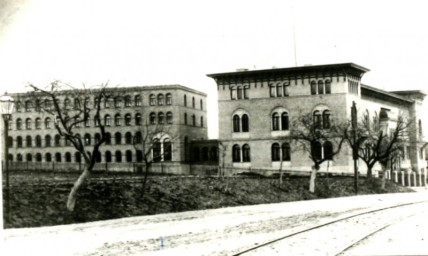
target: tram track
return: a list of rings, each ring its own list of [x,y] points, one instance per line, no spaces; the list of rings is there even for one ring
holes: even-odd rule
[[[401,208],[412,206],[428,202],[428,200],[423,200],[421,201],[401,204],[385,207],[363,212],[358,213],[347,216],[337,219],[318,225],[307,228],[269,241],[252,247],[231,255],[235,256],[242,255],[253,255],[264,254],[259,252],[268,247],[274,248],[277,246],[274,244],[284,243],[288,240],[294,238],[298,236],[302,236],[311,232],[347,221],[364,216],[377,213],[386,212],[386,211]],[[329,251],[328,255],[341,255],[354,246],[365,239],[375,234],[404,219],[415,215],[416,214],[411,214],[384,224],[362,235],[357,239],[354,238],[351,242],[346,243],[346,245],[341,247],[341,249],[336,249],[334,253],[330,252]]]

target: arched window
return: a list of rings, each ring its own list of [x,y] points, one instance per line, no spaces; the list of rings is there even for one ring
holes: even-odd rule
[[[200,126],[203,127],[204,127],[204,120],[202,115],[200,118]]]
[[[330,127],[330,111],[328,110],[324,110],[323,113],[323,128],[325,129],[329,129]]]
[[[27,118],[25,122],[26,124],[26,129],[28,130],[32,129],[32,120],[29,118]]]
[[[13,138],[10,136],[8,136],[7,143],[7,147],[9,148],[13,147]]]
[[[154,94],[150,94],[149,98],[149,102],[150,106],[152,106],[156,105],[156,99]]]
[[[129,113],[125,115],[125,124],[126,126],[130,126],[131,124],[131,119],[132,121],[131,113],[130,115]]]
[[[243,114],[241,118],[242,124],[242,132],[248,132],[249,130],[249,119],[247,114]]]
[[[30,112],[32,109],[32,102],[30,101],[26,101],[25,104],[25,108],[26,112]]]
[[[173,117],[172,112],[167,112],[166,116],[167,122],[167,124],[172,124],[173,122]]]
[[[142,124],[142,120],[140,112],[139,114],[138,112],[135,116],[135,125],[141,125]]]
[[[171,105],[172,103],[172,95],[169,93],[167,93],[166,96],[166,105]]]
[[[325,93],[327,94],[331,94],[331,82],[330,80],[326,80],[325,83]]]
[[[21,101],[17,101],[15,104],[16,113],[17,112],[21,112],[21,109],[22,105]]]
[[[248,94],[248,90],[249,88],[250,87],[246,86],[244,88],[244,98],[247,99],[249,98]]]
[[[36,118],[35,121],[35,128],[37,129],[41,129],[41,119],[40,118]]]
[[[20,148],[22,147],[23,141],[22,137],[20,136],[18,136],[17,139],[17,147]]]
[[[75,152],[74,156],[75,160],[76,163],[80,163],[81,161],[81,153],[79,152]]]
[[[40,135],[38,135],[35,137],[35,141],[36,147],[42,147],[42,140]]]
[[[112,155],[110,151],[106,151],[105,154],[105,161],[108,163],[112,162]]]
[[[283,89],[281,84],[279,83],[277,83],[276,88],[276,96],[278,97],[282,97],[282,95]]]
[[[131,150],[128,150],[125,152],[126,162],[132,162],[132,151]]]
[[[237,114],[233,116],[233,132],[240,132],[240,119],[239,114],[238,116]]]
[[[283,143],[281,147],[282,147],[282,160],[285,161],[290,161],[291,157],[290,159],[290,151],[291,153],[290,144],[288,143]]]
[[[52,161],[52,157],[50,153],[46,153],[45,156],[45,161],[47,162],[51,162]]]
[[[162,94],[158,94],[157,98],[158,104],[159,106],[164,105],[164,95]]]
[[[271,150],[271,157],[272,161],[280,161],[280,145],[278,143],[274,143],[273,145],[272,143]]]
[[[70,99],[68,98],[67,97],[64,101],[64,108],[65,110],[69,110],[71,106]]]
[[[203,110],[203,101],[204,100],[200,99],[200,109]]]
[[[120,114],[116,114],[114,118],[115,126],[121,126],[121,118]]]
[[[132,97],[128,95],[126,96],[125,97],[125,107],[131,107],[132,103],[131,98]]]
[[[134,99],[135,103],[135,106],[141,106],[142,102],[141,101],[141,96],[140,95],[136,95]]]
[[[125,135],[125,143],[128,144],[132,144],[132,136],[131,132],[127,132]]]
[[[67,163],[71,162],[71,153],[67,152],[65,154],[65,162],[69,162]]]
[[[78,98],[74,98],[74,106],[73,107],[75,110],[80,109],[80,99]]]
[[[26,146],[28,147],[32,147],[32,140],[31,136],[26,136]]]
[[[272,129],[275,131],[279,130],[279,114],[276,112],[275,111],[272,115]]]
[[[42,160],[42,154],[40,153],[36,153],[36,162],[41,162]]]
[[[187,117],[187,113],[184,113],[184,124],[187,125],[188,124]]]
[[[57,136],[56,134],[54,138],[55,142],[55,146],[60,146],[61,144],[60,145],[61,137],[61,136],[57,134]]]
[[[209,152],[208,147],[203,147],[202,150],[202,161],[208,161],[209,159]]]
[[[196,126],[196,119],[195,115],[192,115],[192,125],[195,126]]]
[[[31,153],[27,153],[26,156],[26,161],[28,162],[32,162],[32,154]]]
[[[283,112],[281,115],[281,130],[289,130],[289,117],[287,112]]]
[[[22,121],[19,117],[16,121],[16,128],[17,130],[21,130],[22,128]]]
[[[322,123],[321,119],[321,115],[320,111],[317,110],[313,112],[313,120],[314,126],[315,128],[319,128],[320,130],[321,126],[321,122]]]
[[[117,162],[119,163],[122,162],[122,155],[121,151],[116,151],[115,154],[116,163]]]
[[[61,153],[56,153],[55,156],[55,161],[57,162],[61,162],[62,160],[62,158]]]
[[[319,80],[318,83],[318,94],[324,94],[324,84],[322,80]]]
[[[163,142],[164,160],[165,161],[171,161],[172,159],[172,147],[171,140],[169,138],[165,138]]]
[[[233,162],[241,162],[241,150],[239,145],[235,144],[234,146],[233,144],[232,151],[232,158]]]
[[[51,145],[51,136],[50,135],[46,135],[45,138],[45,145],[46,147],[50,147]]]
[[[158,115],[158,124],[163,125],[164,123],[164,113],[163,112],[159,112]]]
[[[112,98],[107,96],[105,99],[104,104],[105,108],[110,108],[111,106],[111,104]]]
[[[7,128],[8,130],[12,130],[12,119],[9,119],[7,122]]]
[[[106,132],[105,137],[105,141],[106,145],[111,145],[111,134],[108,132]]]
[[[115,135],[115,144],[119,145],[123,142],[121,142],[122,138],[122,136],[120,132],[116,132]]]
[[[311,93],[312,95],[316,95],[317,93],[317,85],[316,81],[311,81]]]
[[[187,104],[187,96],[185,95],[183,97],[184,105],[186,108]]]
[[[153,144],[153,161],[156,162],[160,162],[162,158],[161,151],[161,143],[159,139],[156,139]]]
[[[243,97],[243,93],[242,86],[238,86],[237,89],[237,99],[242,99]]]
[[[137,143],[142,143],[142,133],[139,131],[138,130],[135,134],[134,141],[134,143],[139,144]]]
[[[243,162],[251,162],[251,157],[250,146],[248,144],[244,144],[242,148],[243,154]]]
[[[91,145],[91,135],[89,134],[85,134],[84,137],[84,141],[85,145]]]
[[[333,160],[333,146],[331,142],[330,141],[326,141],[326,143],[325,141],[323,145],[324,151],[324,155],[325,159],[329,160]]]
[[[234,100],[236,99],[236,89],[233,85],[232,87],[231,85],[230,90],[231,99]]]
[[[151,125],[155,125],[156,123],[156,113],[152,112],[151,114],[150,112],[150,123]]]
[[[115,108],[120,108],[122,105],[122,101],[121,97],[116,97],[115,96],[114,101]]]
[[[105,115],[104,120],[105,126],[109,127],[110,125],[111,127],[111,119],[110,115],[106,114],[108,115]]]
[[[17,160],[18,162],[22,162],[23,161],[23,157],[22,154],[17,154]]]
[[[195,108],[195,99],[196,98],[192,97],[192,107]]]
[[[200,160],[200,151],[199,147],[194,147],[193,150],[193,158],[195,162],[199,162]]]
[[[317,142],[313,142],[311,145],[311,157],[315,159],[315,160],[319,160],[322,159],[322,148],[321,143]]]

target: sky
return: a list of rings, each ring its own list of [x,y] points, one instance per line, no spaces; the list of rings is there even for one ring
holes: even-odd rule
[[[323,0],[277,1],[205,0],[110,1],[84,0],[65,1],[55,0],[0,0],[0,93],[28,91],[28,82],[43,87],[56,79],[76,86],[101,84],[108,81],[110,85],[129,86],[172,84],[179,84],[208,93],[208,130],[210,138],[216,138],[218,131],[217,93],[215,82],[205,74],[221,72],[230,72],[240,68],[257,69],[351,62],[364,66],[372,70],[363,77],[363,83],[386,90],[426,90],[428,78],[425,74],[428,61],[428,17],[426,13],[428,2],[412,0],[400,1],[372,0],[344,1]]]

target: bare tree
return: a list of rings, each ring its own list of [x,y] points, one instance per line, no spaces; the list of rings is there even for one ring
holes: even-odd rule
[[[102,84],[98,86],[91,88],[76,89],[59,81],[53,81],[45,90],[32,84],[28,85],[33,89],[31,96],[35,103],[36,110],[52,116],[55,127],[60,136],[73,145],[83,158],[85,163],[83,170],[70,191],[67,202],[67,209],[73,212],[75,205],[78,191],[89,177],[94,167],[97,158],[100,154],[100,147],[106,140],[106,135],[105,126],[101,120],[101,101],[108,97],[106,88],[108,84]],[[76,128],[89,122],[94,117],[94,121],[100,132],[100,137],[95,143],[90,151],[83,138],[76,132]],[[73,97],[74,102],[69,101],[67,96]]]
[[[136,152],[137,156],[137,162],[144,162],[143,177],[143,181],[141,190],[141,194],[144,195],[145,190],[147,182],[148,175],[151,171],[153,163],[164,161],[170,161],[172,157],[172,142],[174,138],[170,136],[169,131],[170,126],[168,126],[161,124],[151,124],[147,122],[140,127],[133,139],[133,146]]]
[[[369,116],[365,116],[358,123],[355,133],[356,141],[352,140],[351,132],[348,128],[345,132],[345,137],[351,147],[357,147],[358,157],[367,165],[367,179],[372,177],[373,168],[378,162],[385,170],[389,161],[401,156],[403,146],[409,142],[409,135],[412,134],[414,129],[411,127],[411,123],[403,114],[399,114],[397,118],[394,122],[390,122],[388,118],[376,115],[370,120]],[[393,127],[389,127],[390,123],[395,125]]]
[[[323,162],[334,159],[332,158],[339,153],[345,139],[342,133],[342,126],[334,124],[330,119],[321,120],[315,117],[310,113],[307,113],[299,116],[293,123],[290,133],[290,139],[298,145],[298,150],[302,150],[308,154],[310,159],[313,163],[312,170],[311,169],[309,188],[310,192],[315,193],[315,188],[316,176]]]

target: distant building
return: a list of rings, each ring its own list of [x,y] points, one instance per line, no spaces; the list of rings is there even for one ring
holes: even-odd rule
[[[225,157],[221,161],[225,163],[226,167],[236,170],[264,169],[278,171],[281,165],[284,170],[297,171],[310,171],[312,163],[306,153],[294,150],[292,143],[285,142],[282,138],[289,136],[290,132],[291,120],[304,113],[310,113],[327,127],[331,118],[341,121],[350,120],[352,101],[356,102],[360,119],[364,116],[370,118],[376,115],[383,115],[389,120],[387,125],[393,126],[398,114],[403,113],[414,120],[413,127],[419,132],[411,135],[409,144],[403,149],[404,153],[399,165],[392,165],[393,170],[410,170],[422,174],[426,174],[426,166],[425,155],[423,146],[425,142],[422,130],[423,122],[422,103],[426,95],[420,91],[411,91],[389,92],[361,84],[361,78],[369,69],[352,63],[272,69],[211,74],[207,75],[216,81],[218,92],[219,124],[219,140],[226,146]],[[353,173],[353,163],[351,149],[347,146],[332,160],[323,163],[321,171],[326,171],[328,166],[330,172]],[[320,155],[326,150],[332,150],[328,142],[319,147]],[[365,173],[365,164],[360,161],[360,172]],[[380,166],[374,167],[379,170]]]
[[[180,85],[164,85],[158,86],[126,87],[110,89],[121,96],[102,103],[101,115],[105,125],[108,139],[101,147],[101,154],[97,160],[95,170],[123,171],[135,171],[136,163],[141,163],[141,156],[137,153],[132,144],[132,139],[138,135],[141,126],[147,124],[154,126],[160,124],[164,127],[167,134],[163,136],[160,147],[154,150],[163,151],[153,167],[154,171],[164,172],[185,173],[189,172],[190,150],[190,145],[193,140],[207,139],[207,117],[206,94]],[[58,134],[54,126],[54,117],[36,110],[36,105],[29,93],[11,94],[16,103],[8,129],[9,158],[12,169],[53,170],[74,170],[80,168],[83,161],[79,153]],[[91,120],[75,128],[75,132],[80,134],[86,146],[91,147],[100,135],[99,127]],[[60,104],[74,105],[73,93],[64,91],[61,96]],[[94,102],[93,95],[87,100]]]

